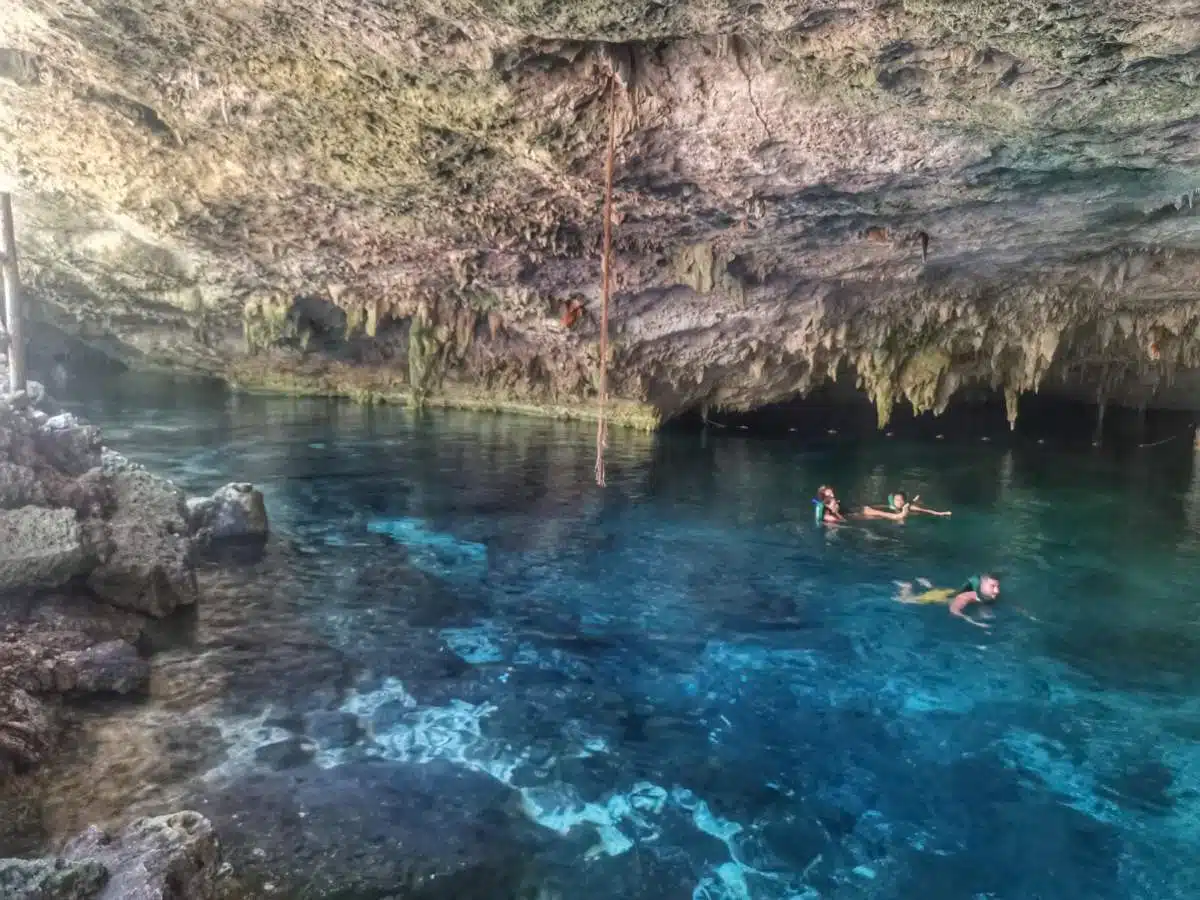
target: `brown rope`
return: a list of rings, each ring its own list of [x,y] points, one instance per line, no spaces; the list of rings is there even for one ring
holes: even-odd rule
[[[599,406],[595,473],[597,485],[603,487],[606,483],[604,452],[607,445],[606,409],[608,388],[607,380],[608,332],[609,302],[610,298],[613,188],[613,177],[616,136],[616,77],[610,77],[609,92],[609,135],[605,174],[606,178],[603,233],[601,316],[599,344]]]

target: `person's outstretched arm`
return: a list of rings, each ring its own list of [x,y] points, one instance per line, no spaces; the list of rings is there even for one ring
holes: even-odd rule
[[[911,509],[911,505],[907,503],[898,511],[894,511],[886,510],[875,507],[864,507],[863,511],[860,515],[864,518],[881,519],[885,519],[895,521],[901,521],[905,519]]]
[[[938,511],[919,506],[914,505],[910,507],[912,512],[922,513],[942,517],[952,516],[952,511]]]
[[[973,603],[979,602],[979,598],[975,591],[964,591],[956,596],[949,606],[949,610],[950,614],[965,620],[971,624],[984,629],[991,628],[988,624],[981,622],[966,614],[966,609]]]
[[[944,517],[952,515],[951,511],[941,511],[933,510],[916,504],[920,499],[919,495],[913,498],[909,505],[912,512],[921,513],[937,516]]]

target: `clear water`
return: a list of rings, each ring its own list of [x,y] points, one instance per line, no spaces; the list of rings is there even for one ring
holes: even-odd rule
[[[356,749],[323,752],[320,765],[337,766],[354,753],[421,762],[444,759],[512,785],[526,812],[576,865],[557,869],[561,896],[777,900],[824,897],[1028,900],[1190,900],[1200,895],[1200,611],[1196,590],[1200,487],[1189,446],[1115,459],[987,446],[843,445],[806,450],[801,440],[613,434],[607,491],[593,486],[591,428],[513,418],[364,409],[344,404],[241,397],[140,382],[79,405],[119,449],[199,492],[231,480],[252,480],[264,488],[275,531],[270,580],[286,587],[278,596],[210,628],[203,650],[221,661],[221,732],[231,744],[256,739],[244,726],[286,707],[339,706],[368,718],[397,699],[402,710]],[[834,483],[845,498],[879,500],[894,486],[954,510],[954,517],[831,532],[812,526],[810,498],[818,483]],[[894,580],[921,577],[949,586],[986,567],[1002,572],[1005,600],[989,633],[950,619],[945,610],[896,604]],[[254,767],[253,755],[231,746],[222,767]],[[354,663],[353,677],[325,663],[331,650]],[[291,651],[302,661],[290,668],[274,657]]]

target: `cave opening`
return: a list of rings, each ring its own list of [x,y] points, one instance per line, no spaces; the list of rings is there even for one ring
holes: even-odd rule
[[[879,429],[875,407],[864,393],[838,384],[825,384],[804,396],[743,411],[723,411],[714,407],[694,406],[666,424],[672,431],[788,438],[821,443],[903,441],[989,442],[1004,445],[1045,445],[1053,448],[1121,453],[1169,447],[1191,450],[1195,443],[1197,413],[1189,410],[1136,407],[1107,403],[1101,415],[1100,404],[1053,392],[1022,395],[1015,428],[1009,428],[1003,391],[980,388],[961,392],[940,416],[928,411],[917,415],[909,403],[897,403],[887,427]]]

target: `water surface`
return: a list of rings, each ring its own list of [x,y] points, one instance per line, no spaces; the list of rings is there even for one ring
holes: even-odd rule
[[[512,786],[525,814],[548,839],[546,867],[560,896],[575,898],[842,898],[1171,900],[1200,897],[1200,604],[1196,596],[1200,477],[1194,485],[1190,448],[1114,458],[986,445],[823,444],[728,435],[613,436],[606,491],[592,484],[592,428],[507,417],[435,414],[243,396],[136,379],[78,406],[120,450],[199,493],[231,480],[252,480],[265,491],[275,533],[268,557],[246,573],[209,578],[209,589],[239,593],[212,603],[196,635],[162,655],[140,737],[201,705],[223,752],[199,751],[192,731],[137,770],[92,764],[70,792],[64,830],[137,781],[143,798],[185,797],[195,779],[232,778],[256,767],[255,745],[278,738],[289,713],[342,708],[368,724],[354,746],[322,749],[316,761],[329,768],[368,758],[457,765]],[[938,609],[895,604],[895,581],[923,577],[948,586],[986,568],[1002,574],[1004,598],[992,632],[971,628]],[[837,531],[814,528],[809,500],[818,483],[834,483],[845,498],[877,501],[897,487],[955,515]],[[130,725],[108,740],[129,741]]]

